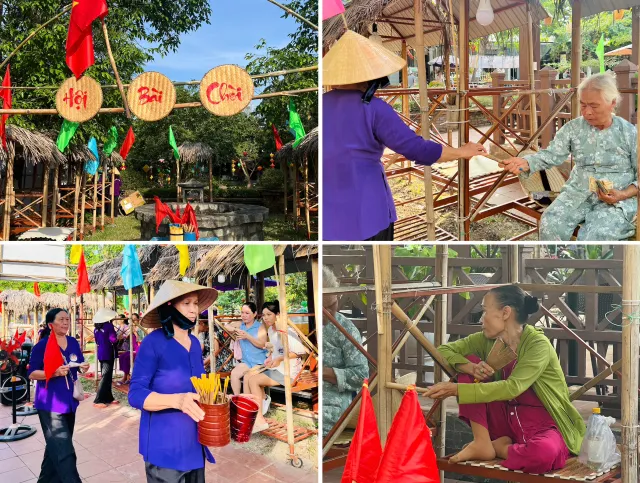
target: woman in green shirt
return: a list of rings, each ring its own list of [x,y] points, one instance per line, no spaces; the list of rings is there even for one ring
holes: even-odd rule
[[[452,343],[440,346],[438,350],[458,373],[458,383],[446,382],[434,385],[426,395],[434,399],[456,396],[460,406],[460,418],[470,424],[475,439],[453,458],[450,462],[502,458],[504,467],[529,473],[546,473],[563,467],[570,453],[578,454],[586,428],[583,419],[570,402],[568,388],[554,348],[542,330],[526,324],[528,316],[539,311],[537,299],[528,295],[515,284],[491,289],[483,299],[482,331]],[[485,361],[497,337],[505,342],[517,355],[517,359],[500,371],[494,371]],[[483,381],[477,385],[474,380]]]

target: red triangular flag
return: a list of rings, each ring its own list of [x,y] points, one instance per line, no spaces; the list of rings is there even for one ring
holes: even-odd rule
[[[437,465],[436,456],[432,446],[431,433],[427,426],[419,403],[417,394],[414,389],[409,389],[405,393],[398,411],[393,420],[377,475],[376,483],[390,483],[400,481],[404,483],[439,483],[439,471]]]
[[[3,81],[0,96],[3,100],[3,109],[11,109],[12,107],[11,83],[10,76],[10,67],[8,64]],[[2,148],[7,152],[6,133],[6,122],[9,116],[8,114],[2,114],[0,121],[0,137],[2,141]]]
[[[34,295],[37,297],[40,297],[41,293],[40,294],[39,284],[38,282],[34,282],[34,286],[33,287],[34,291]]]
[[[27,332],[25,329],[22,334],[19,336],[18,341],[20,347],[23,345],[26,340]]]
[[[19,331],[17,328],[11,342],[14,344],[19,340]]]
[[[282,148],[283,144],[279,134],[274,124],[272,124],[272,128],[276,147],[276,151],[278,151]]]
[[[108,11],[107,5],[105,0],[73,0],[73,4],[70,19],[68,34],[66,44],[66,62],[76,78],[80,78],[86,69],[95,63],[92,33],[92,22],[98,17],[103,18],[107,15]]]
[[[55,335],[52,331],[48,338],[48,340],[45,348],[44,359],[44,369],[46,381],[46,384],[60,366],[64,365],[64,360]]]
[[[135,135],[131,126],[128,131],[119,153],[123,159],[126,159],[131,148],[135,140]]]
[[[91,291],[90,283],[89,282],[87,268],[84,255],[84,251],[82,251],[78,267],[78,277],[76,293],[78,296]]]
[[[378,466],[382,457],[382,450],[373,403],[368,388],[368,379],[363,384],[359,418],[355,433],[350,446],[342,478],[340,483],[367,483],[375,481]]]

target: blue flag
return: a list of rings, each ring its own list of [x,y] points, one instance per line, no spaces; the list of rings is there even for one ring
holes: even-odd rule
[[[134,287],[142,285],[144,281],[140,264],[135,246],[136,245],[128,244],[124,247],[122,267],[120,272],[123,282],[124,288],[128,290]]]
[[[85,167],[85,171],[92,176],[96,174],[99,164],[99,155],[97,143],[96,139],[93,137],[91,137],[88,143],[88,147],[89,151],[94,155],[95,160],[91,160],[87,161]]]

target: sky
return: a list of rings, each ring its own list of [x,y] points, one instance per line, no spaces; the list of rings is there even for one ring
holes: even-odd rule
[[[145,66],[145,71],[157,71],[167,76],[174,81],[200,80],[206,72],[214,67],[225,64],[236,64],[242,67],[246,66],[245,54],[256,51],[254,47],[263,37],[269,46],[279,48],[284,47],[289,41],[288,34],[295,32],[297,25],[296,21],[290,17],[286,19],[281,18],[284,11],[266,0],[210,0],[211,10],[210,23],[202,25],[197,31],[184,34],[181,38],[181,43],[177,51],[164,57],[158,57]]]

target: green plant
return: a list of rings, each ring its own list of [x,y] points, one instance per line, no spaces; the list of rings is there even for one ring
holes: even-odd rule
[[[282,189],[284,185],[284,173],[279,169],[266,169],[262,175],[259,182],[261,188],[266,189],[270,189],[274,190],[278,189]]]

